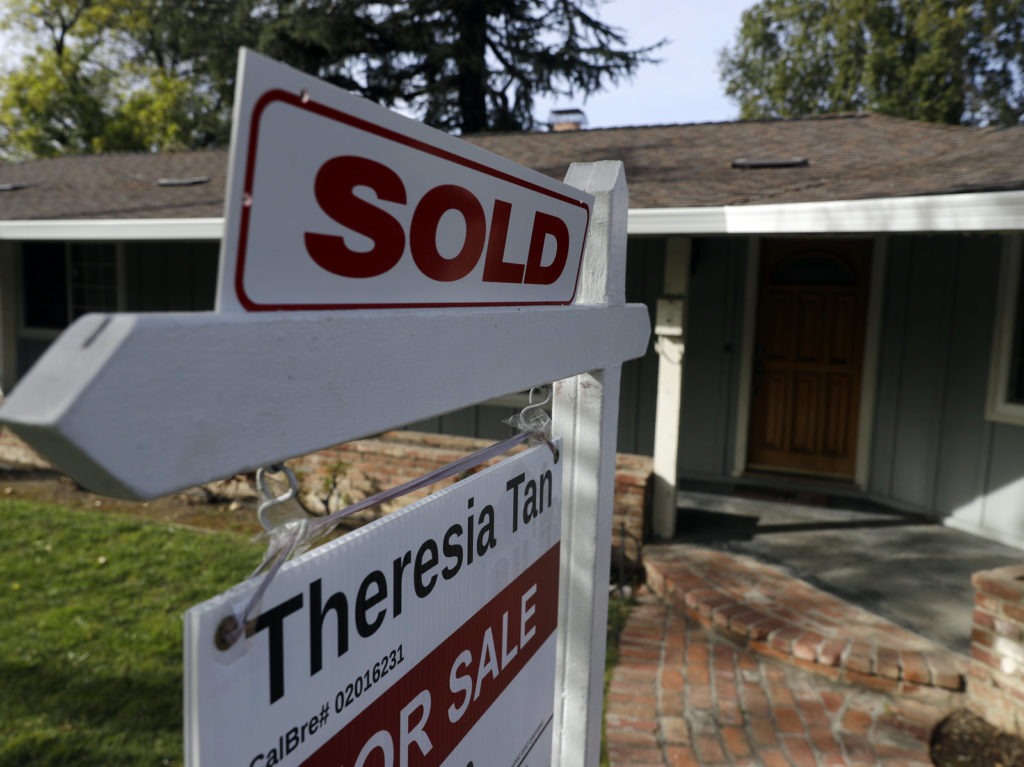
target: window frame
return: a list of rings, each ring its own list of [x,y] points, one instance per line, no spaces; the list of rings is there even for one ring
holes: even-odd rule
[[[1021,301],[1021,286],[1024,237],[1019,233],[1004,235],[998,277],[995,317],[985,418],[989,421],[1024,426],[1024,402],[1014,402],[1009,399],[1009,391],[1015,356],[1014,352],[1017,341],[1024,343],[1024,306]],[[1024,365],[1024,360],[1017,360],[1018,364]]]
[[[80,245],[99,246],[111,246],[114,256],[116,311],[124,311],[125,299],[124,292],[124,263],[122,243],[111,241],[62,241],[65,270],[65,314],[68,323],[60,328],[41,327],[28,324],[26,313],[27,308],[23,299],[19,297],[19,310],[18,337],[35,340],[54,340],[71,324],[75,321],[73,293],[74,286],[72,264],[73,246]],[[19,282],[24,287],[24,268],[25,248],[19,250],[19,268],[21,275]]]

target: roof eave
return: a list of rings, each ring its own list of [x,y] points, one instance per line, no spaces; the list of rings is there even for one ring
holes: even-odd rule
[[[789,234],[834,234],[876,232],[891,233],[973,231],[1024,231],[1024,191],[1012,191],[757,205],[633,209],[629,210],[628,233],[632,235]],[[224,219],[220,217],[172,219],[72,219],[0,221],[0,240],[142,240],[217,241],[223,235]]]
[[[77,219],[49,219],[0,221],[0,240],[102,241],[142,240],[211,241],[221,240],[225,220],[221,217],[201,218]]]
[[[629,233],[634,235],[675,234],[689,235],[712,234],[833,234],[875,232],[890,233],[972,231],[1024,231],[1024,191],[1013,191],[794,203],[629,210]]]

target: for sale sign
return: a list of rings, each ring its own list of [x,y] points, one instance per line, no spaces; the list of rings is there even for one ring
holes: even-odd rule
[[[592,196],[246,50],[242,53],[229,174],[219,304],[221,310],[248,310],[547,304],[569,304],[574,299],[592,202]]]
[[[265,767],[297,765],[368,767],[382,765],[532,766],[550,764],[559,568],[561,468],[546,445],[531,449],[286,564],[270,583],[248,635],[226,651],[217,647],[218,624],[245,607],[258,584],[249,582],[188,611],[185,622],[185,719],[186,763],[195,767]]]

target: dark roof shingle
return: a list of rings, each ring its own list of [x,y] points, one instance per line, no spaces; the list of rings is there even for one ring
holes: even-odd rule
[[[1024,128],[979,128],[923,123],[864,113],[790,120],[633,127],[554,133],[481,134],[466,137],[472,143],[556,178],[563,177],[571,161],[622,160],[625,166],[632,208],[669,208],[860,199],[1024,189]],[[0,192],[0,220],[219,217],[223,212],[227,152],[220,150],[155,154],[117,154],[68,157],[0,165],[0,186],[26,184],[25,188]],[[739,158],[762,160],[806,158],[806,165],[795,167],[737,168],[732,162]],[[158,178],[210,177],[209,182],[187,186],[157,186]]]

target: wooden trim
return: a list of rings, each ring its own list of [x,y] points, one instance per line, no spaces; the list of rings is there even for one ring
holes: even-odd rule
[[[733,476],[741,476],[747,469],[747,460],[750,410],[756,329],[758,287],[760,279],[760,238],[749,238],[746,260],[747,265],[744,288],[743,323],[740,358],[740,376],[737,409],[735,445],[733,460]]]
[[[888,238],[881,236],[875,239],[871,260],[871,271],[866,322],[864,357],[862,368],[861,398],[855,478],[855,484],[862,489],[867,489],[870,477],[871,448],[874,428],[878,365],[880,350],[888,256]]]
[[[638,209],[630,211],[629,234],[776,234],[780,235],[890,233],[903,232],[1024,231],[1024,191],[1009,191],[921,196],[735,206]]]
[[[1019,309],[1018,292],[1021,278],[1023,237],[1019,234],[1004,235],[1000,263],[988,391],[985,416],[987,420],[1016,425],[1024,425],[1024,404],[1007,402],[1010,368]]]
[[[872,243],[865,266],[868,271],[867,283],[862,286],[862,314],[863,330],[861,355],[856,366],[858,392],[855,396],[858,410],[854,427],[857,431],[856,439],[852,446],[850,468],[839,473],[823,464],[816,468],[809,465],[800,470],[791,466],[769,465],[751,462],[749,457],[752,408],[753,357],[757,334],[758,299],[761,287],[761,254],[750,255],[745,289],[744,326],[742,342],[739,400],[737,404],[737,417],[733,474],[737,476],[752,470],[768,471],[805,476],[840,477],[862,488],[867,486],[870,463],[870,443],[873,420],[876,370],[884,289],[884,244],[876,238],[865,242]],[[837,241],[832,238],[807,237],[807,242],[824,244]],[[764,249],[762,240],[751,240],[751,253]]]

